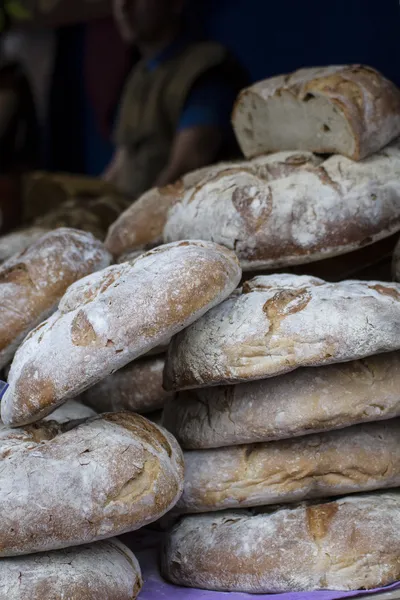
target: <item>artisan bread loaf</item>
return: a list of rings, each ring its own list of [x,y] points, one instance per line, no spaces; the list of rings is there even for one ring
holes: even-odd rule
[[[297,591],[370,589],[388,585],[400,579],[400,493],[394,492],[349,496],[327,503],[251,511],[232,511],[215,514],[185,517],[168,535],[162,556],[162,571],[164,576],[177,585],[223,591],[258,593],[280,593]]]
[[[318,498],[400,486],[400,419],[357,425],[345,429],[272,442],[214,449],[185,452],[185,483],[184,492],[178,504],[179,511],[189,513],[204,512],[239,507],[247,507],[294,502],[310,498]]]
[[[207,388],[182,392],[167,402],[163,415],[163,424],[178,440],[183,447],[189,449],[200,449],[270,441],[305,435],[310,433],[343,428],[358,423],[388,419],[400,415],[400,352],[393,352],[346,363],[314,368],[300,369],[278,377],[230,386]]]
[[[139,564],[130,550],[117,539],[113,539],[94,544],[46,553],[4,559],[0,561],[0,600],[54,600],[58,599],[79,600],[135,600],[141,590],[142,582]]]
[[[23,229],[4,235],[0,237],[0,262],[3,262],[16,254],[24,251],[32,244],[41,238],[47,231],[46,229],[38,227],[28,227],[30,228]]]
[[[245,156],[251,157],[270,152],[299,149],[320,153],[337,153],[359,160],[379,150],[400,134],[400,90],[377,71],[369,67],[357,65],[301,69],[288,75],[282,75],[261,81],[242,91],[236,102],[233,114],[233,123],[238,141]]]
[[[327,283],[320,279],[303,276],[278,274],[257,277],[245,283],[240,290],[189,328],[174,338],[169,347],[164,376],[164,386],[168,389],[182,389],[260,379],[291,371],[301,366],[315,366],[352,360],[400,348],[400,285],[370,281],[345,281],[337,283]]]
[[[4,426],[0,430],[0,556],[9,556],[57,549],[99,540],[137,529],[161,517],[174,506],[182,491],[183,479],[183,459],[179,446],[170,434],[142,417],[131,413],[115,413],[93,418],[71,429],[71,422],[65,426],[46,421],[21,429],[11,430]]]
[[[167,242],[183,239],[201,239],[214,241],[235,250],[244,270],[270,269],[313,262],[350,252],[392,235],[400,230],[400,140],[359,163],[335,154],[323,161],[313,162],[309,153],[279,153],[221,172],[213,178],[207,178],[187,192],[171,211],[164,229],[164,237]]]
[[[201,180],[214,175],[236,163],[218,163],[220,164],[205,167],[189,173],[173,184],[159,188],[153,188],[145,193],[120,215],[116,221],[109,228],[105,243],[110,252],[117,257],[133,251],[142,251],[155,247],[163,242],[163,231],[170,209],[183,197],[185,190],[197,185]]]
[[[229,295],[241,279],[241,271],[234,253],[215,244],[203,242],[182,242],[160,247],[140,257],[134,262],[115,265],[81,280],[70,287],[60,303],[58,311],[31,333],[20,348],[12,364],[8,379],[9,387],[1,403],[2,421],[8,425],[18,426],[35,421],[45,416],[67,399],[74,397],[139,356],[164,343],[173,335],[198,318]]]
[[[80,399],[98,412],[111,412],[125,410],[141,413],[147,413],[163,408],[166,401],[172,394],[164,390],[162,386],[165,359],[162,355],[132,362],[87,390]]]
[[[71,284],[85,276],[109,265],[111,257],[100,242],[91,235],[78,230],[68,229],[60,229],[45,234],[25,251],[14,256],[0,266],[0,301],[2,308],[0,320],[0,368],[5,366],[12,358],[15,351],[27,333],[55,310],[60,299]]]

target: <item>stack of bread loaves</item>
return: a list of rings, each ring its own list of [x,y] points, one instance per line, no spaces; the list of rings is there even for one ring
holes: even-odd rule
[[[62,234],[55,232],[47,235],[18,259],[12,260],[3,267],[4,284],[15,285],[29,319],[22,322],[22,308],[12,312],[11,300],[7,306],[10,315],[18,317],[17,336],[28,330],[46,314],[50,316],[29,333],[16,352],[9,373],[9,387],[1,403],[0,448],[0,573],[1,577],[0,600],[45,600],[63,597],[67,590],[70,600],[101,600],[134,600],[141,589],[140,569],[132,553],[117,540],[102,541],[145,526],[160,518],[176,504],[183,490],[183,459],[180,447],[170,433],[141,416],[130,412],[111,412],[96,417],[89,407],[67,401],[126,365],[136,358],[166,344],[170,338],[228,297],[241,280],[241,270],[234,253],[215,244],[206,242],[182,242],[160,247],[131,262],[110,266],[70,285],[63,296],[55,282],[69,277],[68,251],[64,263],[55,266],[45,263],[44,252],[49,236]],[[100,256],[96,263],[88,256],[87,272],[109,263],[109,254],[88,234],[72,232],[76,243],[91,240]],[[62,296],[56,311],[56,294]],[[66,230],[62,230],[63,241],[68,238]],[[162,364],[156,366],[158,380]]]
[[[185,449],[185,486],[178,507],[180,513],[214,513],[184,517],[168,536],[163,558],[163,573],[176,584],[220,590],[265,593],[301,590],[376,588],[400,579],[400,494],[396,491],[375,491],[400,486],[400,418],[400,335],[400,285],[375,282],[347,281],[331,284],[310,276],[276,275],[256,277],[172,340],[167,357],[164,382],[167,390],[181,390],[177,397],[167,402],[163,422]],[[294,503],[306,500],[314,501],[299,507]],[[341,500],[330,502],[326,498],[344,496]],[[283,508],[264,508],[279,504],[289,504]],[[372,492],[366,495],[345,497],[349,494]]]
[[[190,238],[212,240],[236,251],[244,271],[263,271],[289,267],[293,272],[310,274],[334,280],[352,276],[363,268],[384,261],[388,266],[400,226],[400,140],[395,141],[400,134],[400,90],[372,68],[357,66],[346,66],[301,70],[291,75],[276,77],[259,83],[240,93],[233,115],[233,122],[238,140],[247,160],[236,163],[216,165],[190,174],[174,186],[150,191],[124,213],[109,230],[105,245],[115,255],[159,243],[162,239],[167,242]]]

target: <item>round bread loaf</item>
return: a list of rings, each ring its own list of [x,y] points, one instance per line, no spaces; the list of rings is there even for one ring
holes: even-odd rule
[[[174,506],[182,492],[183,482],[183,460],[181,450],[172,435],[140,416],[132,413],[113,413],[90,419],[73,428],[70,423],[65,426],[46,421],[21,429],[0,428],[0,557],[52,550],[87,543],[132,531],[158,519]]]
[[[267,172],[250,163],[223,171],[211,178],[203,179],[198,186],[189,190],[170,212],[164,231],[164,240],[168,242],[184,239],[201,239],[214,241],[236,251],[243,270],[270,269],[313,262],[353,251],[396,233],[400,228],[400,141],[398,140],[382,151],[358,163],[338,154],[314,165],[308,153],[280,153],[268,157],[271,165],[275,163],[275,172]],[[284,165],[288,160],[293,162],[297,155],[299,164]]]
[[[395,491],[345,497],[332,502],[253,511],[237,511],[185,517],[168,535],[162,557],[162,571],[164,576],[177,585],[223,591],[258,593],[278,593],[299,591],[372,589],[390,584],[400,579],[400,493]]]
[[[283,150],[305,149],[320,153],[339,153],[358,160],[381,149],[400,134],[400,89],[373,68],[359,65],[346,65],[301,69],[290,74],[277,76],[261,81],[242,91],[237,100],[233,113],[233,122],[236,135],[244,155],[248,157]]]
[[[190,388],[261,379],[291,371],[302,366],[315,366],[348,361],[400,348],[400,285],[373,281],[345,281],[337,283],[326,283],[320,279],[303,276],[278,274],[257,277],[245,283],[241,289],[197,322],[173,339],[169,347],[164,374],[164,387],[169,390]]]
[[[0,262],[3,262],[14,255],[24,251],[31,245],[41,238],[47,231],[46,229],[39,227],[29,227],[4,235],[0,237]]]
[[[0,600],[53,600],[58,599],[79,600],[136,600],[142,586],[142,579],[139,564],[130,550],[116,538],[94,544],[46,553],[2,559],[0,563]]]
[[[184,492],[178,504],[179,511],[188,513],[205,512],[229,508],[257,506],[300,501],[305,499],[326,497],[384,488],[400,486],[400,419],[357,425],[345,429],[272,442],[206,450],[185,452],[185,481]]]
[[[109,265],[111,257],[102,244],[90,234],[75,229],[58,229],[43,236],[22,253],[14,256],[0,266],[0,301],[2,308],[0,320],[0,368],[6,365],[12,358],[15,351],[27,333],[55,310],[60,299],[71,284],[85,276]]]
[[[157,356],[135,361],[102,380],[82,394],[80,400],[98,412],[111,412],[127,410],[139,413],[146,413],[155,411],[163,407],[167,399],[173,395],[162,388],[163,373],[165,358]]]
[[[60,303],[58,311],[29,335],[20,348],[12,364],[8,380],[10,386],[3,399],[1,406],[2,419],[7,425],[18,426],[35,421],[45,416],[68,398],[75,397],[89,387],[153,348],[166,342],[172,336],[197,319],[228,296],[240,282],[241,272],[236,257],[231,251],[212,243],[193,241],[162,246],[140,257],[134,262],[115,265],[81,280],[69,288]]]
[[[117,257],[134,251],[139,253],[163,243],[163,231],[170,210],[183,196],[186,190],[196,185],[205,178],[213,176],[219,172],[235,164],[236,163],[220,163],[215,165],[207,166],[184,175],[180,180],[173,184],[160,188],[154,188],[145,193],[128,207],[109,228],[105,243],[110,252]]]
[[[343,428],[359,423],[387,419],[400,415],[400,352],[393,352],[346,363],[314,368],[300,369],[290,373],[269,379],[235,385],[199,389],[179,393],[176,398],[169,399],[164,409],[163,424],[178,440],[185,449],[211,448],[276,440],[305,435],[310,433]]]

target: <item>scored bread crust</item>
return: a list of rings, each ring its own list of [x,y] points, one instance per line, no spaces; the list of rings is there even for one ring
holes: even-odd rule
[[[335,153],[344,154],[355,160],[359,160],[381,149],[400,134],[400,89],[373,68],[358,65],[301,69],[290,74],[277,76],[261,81],[242,91],[239,95],[234,108],[232,119],[237,139],[245,156],[249,158],[265,153],[299,148],[321,153]],[[283,132],[278,143],[273,141],[268,133],[268,123],[261,122],[261,113],[277,102],[282,106],[288,103],[288,112],[283,115],[270,115],[271,119],[277,120]],[[306,121],[306,128],[303,136],[294,138],[290,113],[295,110],[300,111]],[[342,141],[344,135],[352,141],[346,149]],[[336,129],[340,121],[342,130]],[[271,128],[275,124],[271,121]],[[326,118],[328,112],[332,113]]]
[[[177,506],[178,511],[185,513],[206,512],[230,508],[247,507],[296,502],[306,499],[320,498],[400,486],[400,418],[387,421],[357,425],[339,430],[279,441],[222,448],[185,452],[185,482],[183,494]]]
[[[393,352],[354,361],[321,367],[300,369],[278,377],[230,386],[220,386],[182,392],[167,401],[163,414],[163,424],[177,439],[183,448],[190,449],[214,448],[242,444],[265,442],[350,426],[358,423],[388,419],[400,415],[400,352]]]
[[[168,534],[162,557],[162,572],[166,578],[177,585],[222,591],[257,593],[279,593],[299,591],[374,589],[400,580],[400,493],[394,492],[356,495],[320,504],[305,504],[295,507],[281,507],[256,511],[230,511],[214,514],[187,516]]]
[[[135,600],[142,587],[142,579],[139,564],[130,550],[116,538],[94,544],[20,557],[7,558],[0,561],[0,577],[1,583],[0,600],[46,600],[56,598],[68,598],[68,600]]]
[[[88,233],[73,229],[61,228],[43,235],[27,249],[9,259],[0,266],[0,303],[2,307],[0,322],[0,368],[4,367],[9,361],[27,333],[55,310],[60,299],[71,284],[85,276],[109,265],[112,258],[101,242]]]
[[[197,185],[204,179],[211,177],[236,163],[218,163],[188,173],[175,183],[162,187],[153,188],[145,193],[128,207],[109,228],[105,242],[106,246],[113,255],[117,257],[134,252],[145,251],[163,243],[163,231],[170,209],[181,200],[186,190]]]
[[[262,379],[291,371],[302,366],[317,366],[354,360],[376,354],[400,349],[400,284],[352,280],[329,284],[318,278],[285,274],[268,276],[259,276],[245,283],[241,289],[173,339],[169,347],[164,374],[164,389],[184,389]]]
[[[231,251],[212,243],[191,241],[178,243],[160,247],[140,257],[134,262],[115,265],[81,280],[69,288],[60,303],[59,310],[27,337],[15,356],[8,378],[9,387],[1,403],[2,421],[8,425],[17,426],[36,421],[48,414],[67,399],[74,397],[139,356],[160,345],[228,296],[240,281],[241,271],[236,257]]]
[[[236,251],[243,270],[273,269],[315,262],[354,251],[379,241],[400,230],[400,140],[396,141],[383,150],[358,163],[337,154],[323,160],[305,152],[281,152],[220,171],[216,176],[204,179],[195,187],[188,190],[170,212],[164,230],[164,240],[168,242],[184,239],[204,239],[220,243]]]
[[[98,412],[111,412],[125,410],[141,413],[153,412],[163,408],[166,400],[172,396],[171,392],[166,392],[162,386],[165,359],[162,355],[134,361],[101,381],[83,393],[80,400],[94,409]]]
[[[184,474],[182,452],[171,434],[142,417],[131,413],[111,413],[90,419],[71,429],[71,422],[64,425],[46,421],[20,429],[0,428],[0,557],[58,549],[95,541],[135,530],[161,517],[174,506],[182,492]]]

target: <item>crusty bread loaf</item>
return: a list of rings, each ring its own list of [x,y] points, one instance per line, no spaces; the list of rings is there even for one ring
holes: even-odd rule
[[[72,229],[58,229],[43,236],[23,252],[12,257],[0,266],[0,301],[2,308],[0,323],[0,368],[6,365],[12,358],[15,351],[27,333],[55,310],[60,299],[71,284],[85,276],[109,265],[111,257],[100,242],[91,235],[81,231]]]
[[[110,226],[105,243],[110,252],[117,257],[135,251],[139,252],[155,247],[163,242],[163,231],[170,210],[183,196],[186,190],[199,184],[202,180],[213,176],[236,163],[218,163],[218,164],[201,168],[185,175],[177,183],[160,188],[154,188],[145,193],[120,215],[118,219]]]
[[[170,434],[139,415],[131,413],[115,413],[93,418],[71,429],[71,424],[62,426],[47,421],[21,429],[11,430],[3,426],[0,431],[0,556],[9,556],[57,549],[99,540],[137,529],[159,518],[174,506],[182,491],[183,481],[183,462],[181,450],[175,440]]]
[[[400,348],[400,285],[391,283],[354,281],[327,283],[319,279],[303,276],[278,274],[258,277],[244,283],[243,288],[173,339],[169,347],[164,375],[164,388],[169,389],[182,389],[260,379],[291,371],[301,366],[315,366],[348,361]]]
[[[198,389],[182,392],[167,402],[163,414],[163,424],[178,440],[185,449],[200,449],[271,441],[305,435],[311,433],[343,428],[359,423],[387,419],[400,416],[400,352],[393,352],[346,363],[314,368],[301,369],[277,377],[237,385]]]
[[[198,186],[189,190],[170,212],[164,231],[164,239],[169,242],[181,239],[201,239],[214,241],[236,251],[243,270],[269,269],[318,261],[356,250],[396,233],[400,228],[400,140],[385,149],[358,163],[337,154],[314,164],[309,153],[278,153],[222,172],[213,178],[204,179]]]
[[[43,236],[47,231],[46,229],[39,227],[30,227],[0,236],[0,262],[3,262],[13,256],[25,250]]]
[[[163,575],[177,585],[223,591],[258,593],[278,593],[298,591],[371,589],[387,585],[400,579],[400,493],[394,491],[345,497],[332,502],[256,511],[232,511],[215,514],[185,517],[168,535],[163,553],[162,566]]]
[[[163,408],[166,401],[172,394],[163,389],[162,384],[165,359],[162,355],[132,362],[115,373],[107,377],[83,393],[80,400],[98,412],[110,412],[125,410],[141,413],[147,413]]]
[[[117,539],[110,540],[68,549],[27,556],[2,559],[0,563],[0,600],[54,600],[58,599],[79,600],[136,600],[142,586],[142,579],[139,564],[130,550]]]
[[[69,288],[59,305],[59,310],[31,333],[20,348],[12,364],[8,380],[10,386],[1,403],[2,421],[8,425],[17,426],[36,421],[48,414],[68,398],[75,397],[89,387],[151,349],[163,344],[173,335],[198,318],[229,295],[241,279],[241,270],[233,252],[215,244],[202,242],[182,242],[157,248],[132,262],[115,265],[81,280]]]
[[[229,508],[257,506],[300,501],[305,499],[326,497],[371,490],[400,486],[400,419],[357,425],[349,428],[280,441],[215,449],[185,452],[185,483],[184,492],[178,504],[178,509],[185,513],[205,512]]]
[[[369,67],[357,65],[301,69],[288,75],[282,75],[261,81],[242,91],[236,102],[233,114],[233,122],[237,139],[246,158],[270,152],[299,149],[322,153],[337,153],[359,160],[379,150],[400,134],[400,90],[377,71]]]

